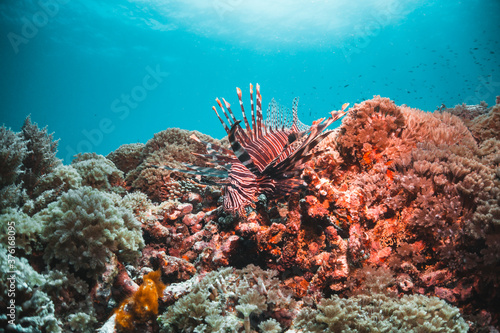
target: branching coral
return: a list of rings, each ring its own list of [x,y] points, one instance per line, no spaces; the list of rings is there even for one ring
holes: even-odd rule
[[[0,165],[0,210],[1,210],[7,207],[12,207],[19,204],[22,196],[20,181],[20,177],[22,174],[22,164],[28,152],[27,143],[20,133],[16,133],[2,126],[0,129],[0,159],[2,162]]]
[[[110,260],[111,256],[116,255],[120,261],[132,261],[139,255],[138,251],[144,246],[140,225],[132,214],[130,210],[121,207],[116,204],[112,195],[96,190],[88,186],[84,186],[75,190],[70,190],[53,203],[36,215],[44,222],[44,227],[42,237],[46,245],[43,258],[48,262],[63,262],[71,265],[77,270],[85,270],[89,276],[95,277],[102,271],[106,262]]]
[[[0,188],[9,185],[14,184],[18,178],[22,173],[21,166],[28,152],[27,143],[23,138],[23,136],[8,129],[4,125],[0,129],[0,158],[2,162],[0,166]]]
[[[39,178],[51,172],[57,166],[61,165],[61,160],[56,157],[58,140],[54,141],[53,138],[53,134],[49,134],[46,127],[42,129],[39,129],[37,124],[31,122],[30,116],[28,116],[21,130],[22,135],[27,143],[28,152],[23,161],[23,170],[24,172],[22,176],[23,186],[31,197],[33,194],[33,190],[38,183]]]

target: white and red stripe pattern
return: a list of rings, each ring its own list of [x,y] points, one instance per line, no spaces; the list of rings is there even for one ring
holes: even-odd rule
[[[182,170],[162,167],[166,169],[204,176],[223,178],[221,182],[216,183],[226,186],[223,206],[226,211],[233,213],[245,214],[245,207],[254,206],[253,202],[257,201],[257,195],[263,193],[270,197],[290,194],[302,185],[300,177],[305,163],[322,152],[313,150],[330,132],[325,130],[328,126],[345,114],[344,109],[348,105],[344,105],[341,111],[333,111],[328,119],[321,119],[313,123],[312,127],[307,127],[298,120],[297,112],[298,98],[294,99],[291,118],[289,111],[281,108],[272,99],[267,112],[267,119],[263,121],[262,108],[262,98],[259,85],[256,85],[256,106],[254,112],[253,85],[250,83],[251,117],[251,126],[246,116],[243,103],[241,90],[237,87],[237,93],[242,112],[245,128],[240,127],[241,120],[236,119],[231,109],[231,105],[222,97],[223,104],[217,97],[216,101],[228,123],[222,119],[214,105],[213,109],[228,135],[232,150],[202,141],[195,136],[193,138],[207,147],[207,154],[196,154],[207,159],[210,167],[201,167],[184,164],[187,170]]]

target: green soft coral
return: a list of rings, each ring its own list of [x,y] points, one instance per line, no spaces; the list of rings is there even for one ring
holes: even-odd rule
[[[85,270],[90,277],[94,277],[100,274],[109,260],[116,255],[120,261],[129,262],[135,260],[140,254],[139,250],[144,246],[140,224],[129,209],[120,206],[114,195],[102,192],[86,185],[78,189],[70,190],[35,216],[41,219],[45,223],[42,238],[46,245],[44,259],[48,262],[61,262],[70,264],[77,270]]]

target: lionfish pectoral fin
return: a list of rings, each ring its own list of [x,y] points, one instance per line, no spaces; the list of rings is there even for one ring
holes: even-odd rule
[[[195,182],[204,185],[221,186],[226,186],[228,182],[224,181],[220,181],[220,182],[215,181],[205,178],[204,179],[203,175],[201,179],[194,179]]]
[[[233,124],[233,125],[228,136],[232,149],[234,153],[240,162],[250,171],[255,175],[261,175],[258,169],[255,165],[251,157],[244,147],[237,141],[235,137],[235,133],[238,127],[241,128],[239,124],[242,121],[240,120]]]
[[[201,167],[193,165],[183,163],[183,166],[187,168],[185,169],[173,168],[165,166],[151,165],[147,165],[150,167],[159,168],[171,171],[181,172],[183,173],[202,176],[222,178],[227,178],[228,174],[227,170],[222,170],[206,167]]]

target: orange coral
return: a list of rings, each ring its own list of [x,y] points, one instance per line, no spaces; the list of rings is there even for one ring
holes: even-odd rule
[[[165,286],[161,281],[161,271],[157,270],[149,273],[143,277],[143,282],[136,293],[123,301],[117,311],[115,320],[117,328],[121,329],[123,331],[131,331],[135,328],[135,324],[144,322],[152,318],[153,316],[158,314],[158,299],[163,292]]]

